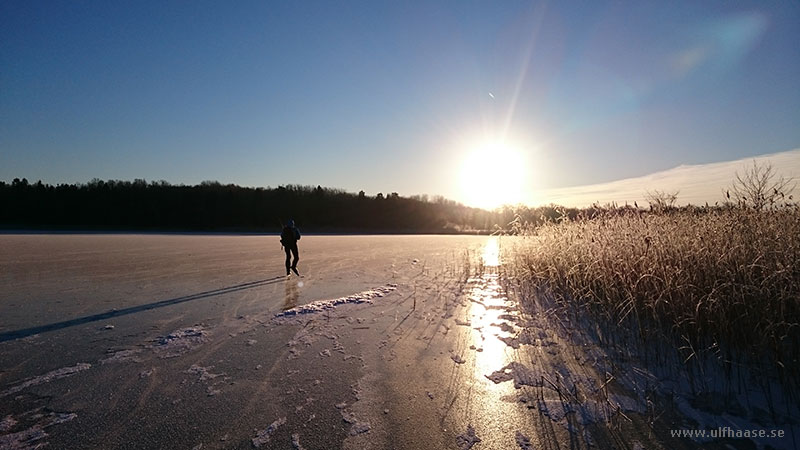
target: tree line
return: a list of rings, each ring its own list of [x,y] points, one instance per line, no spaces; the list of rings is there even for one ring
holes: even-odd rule
[[[356,194],[319,186],[286,185],[275,188],[253,188],[208,181],[192,186],[171,184],[165,181],[148,182],[142,179],[127,181],[94,179],[84,184],[63,184],[53,185],[16,178],[10,184],[0,180],[0,229],[71,230],[98,230],[276,232],[291,217],[304,231],[365,233],[517,233],[534,228],[546,222],[571,221],[611,215],[683,212],[702,214],[721,208],[744,207],[758,210],[778,208],[799,208],[791,193],[795,188],[794,180],[776,176],[770,164],[761,166],[755,164],[742,175],[737,175],[722,204],[702,207],[690,205],[675,207],[677,193],[655,191],[647,193],[649,209],[634,205],[594,205],[584,208],[567,208],[556,205],[529,207],[521,205],[507,206],[491,211],[466,206],[440,196],[433,197],[419,196],[404,197],[394,193],[369,196],[362,191]]]
[[[210,181],[195,185],[173,185],[165,181],[148,182],[141,179],[127,181],[94,179],[86,184],[60,184],[30,183],[25,179],[14,179],[10,184],[0,180],[0,227],[7,229],[197,231],[222,231],[267,232],[279,230],[281,225],[291,218],[306,231],[334,232],[419,233],[482,233],[494,231],[504,219],[503,214],[465,206],[442,197],[429,199],[425,196],[403,197],[395,193],[368,196],[362,191],[356,194],[337,189],[295,185],[280,186],[276,188],[252,188]]]

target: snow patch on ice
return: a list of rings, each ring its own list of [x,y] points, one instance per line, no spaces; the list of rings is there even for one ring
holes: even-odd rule
[[[353,424],[349,432],[350,435],[353,436],[365,433],[371,430],[371,426],[369,422],[357,422]]]
[[[40,334],[37,333],[23,338],[22,337],[21,341],[28,344],[32,344],[39,343],[38,340],[40,338]]]
[[[72,413],[49,412],[47,415],[35,414],[32,417],[38,421],[28,428],[17,432],[0,435],[0,448],[10,450],[29,450],[42,448],[47,446],[47,442],[42,441],[49,436],[44,430],[51,426],[68,422],[76,418],[78,414]],[[9,415],[0,422],[0,431],[8,431],[18,423],[13,417]]]
[[[295,433],[293,434],[292,435],[292,445],[295,450],[305,450],[305,448],[301,445],[300,441],[299,434]]]
[[[174,331],[166,336],[158,338],[153,349],[162,358],[170,358],[179,356],[206,342],[210,333],[201,326],[196,326],[184,328]]]
[[[221,393],[221,390],[216,388],[217,385],[225,382],[228,377],[225,377],[225,373],[217,374],[211,373],[209,369],[213,369],[213,366],[205,367],[193,365],[185,372],[187,373],[197,375],[200,382],[207,382],[206,391],[208,396],[214,396]],[[218,377],[223,377],[223,380],[213,381]]]
[[[388,284],[383,286],[336,299],[322,300],[299,306],[275,314],[275,318],[296,316],[297,315],[315,313],[332,309],[339,305],[350,303],[372,303],[374,298],[383,297],[398,288],[396,284]]]
[[[512,326],[507,322],[502,322],[498,323],[493,323],[489,325],[494,326],[498,328],[502,331],[507,333],[511,333],[515,331],[515,328]]]
[[[481,442],[481,439],[477,436],[473,427],[470,424],[467,428],[466,432],[456,437],[456,444],[460,450],[468,450],[472,448],[476,443]]]
[[[523,364],[516,362],[511,362],[501,369],[485,376],[496,384],[507,381],[513,380],[515,388],[518,389],[524,385],[537,387],[542,385],[541,376],[538,372],[533,369],[529,368]]]
[[[42,428],[41,426],[37,424],[27,429],[21,431],[0,436],[0,448],[10,450],[23,450],[36,449],[44,446],[47,442],[36,442],[45,439],[48,435]]]
[[[458,355],[454,354],[451,354],[451,358],[455,363],[460,364],[464,364],[466,361]]]
[[[530,441],[530,439],[519,431],[515,431],[515,439],[517,444],[521,450],[533,450],[533,446]]]
[[[0,421],[0,432],[5,432],[9,431],[12,427],[18,423],[11,415],[8,415]]]
[[[278,428],[286,423],[286,417],[283,417],[276,420],[269,425],[266,429],[262,430],[257,433],[256,437],[251,439],[252,444],[254,447],[258,448],[270,441],[272,435]]]
[[[129,349],[113,352],[109,352],[110,356],[99,361],[104,365],[108,363],[119,362],[141,362],[141,360],[135,356],[141,353],[141,349]]]
[[[71,376],[81,371],[91,368],[91,364],[85,363],[80,363],[74,366],[57,369],[40,376],[34,377],[16,386],[12,387],[0,394],[0,397],[3,397],[14,394],[26,388],[50,382],[59,379]]]
[[[210,372],[209,369],[213,369],[213,366],[205,367],[200,366],[196,365],[192,365],[186,372],[191,374],[195,374],[199,376],[199,380],[202,381],[212,380],[217,377],[224,374],[215,374]]]

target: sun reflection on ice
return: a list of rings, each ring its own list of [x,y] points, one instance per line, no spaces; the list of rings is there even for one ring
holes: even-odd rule
[[[483,265],[486,267],[492,267],[496,268],[500,265],[499,256],[499,245],[497,237],[491,236],[486,244],[482,255]]]
[[[506,343],[503,339],[514,338],[519,329],[516,318],[517,311],[512,299],[508,298],[501,282],[502,259],[500,252],[500,238],[491,236],[484,245],[481,256],[480,272],[469,280],[467,316],[470,328],[468,335],[474,357],[472,395],[466,411],[466,421],[475,425],[478,434],[487,448],[517,448],[514,439],[516,431],[532,435],[531,417],[526,408],[518,400],[520,393],[511,382],[494,382],[486,376],[502,370],[511,362],[519,359],[518,351]]]
[[[485,376],[505,366],[511,359],[508,353],[510,347],[498,338],[507,338],[512,336],[513,328],[505,319],[510,315],[508,300],[500,284],[499,274],[500,260],[499,242],[497,237],[490,237],[483,250],[482,258],[484,270],[480,275],[471,280],[472,286],[469,296],[471,306],[469,311],[472,330],[473,345],[476,349],[475,377],[488,381]],[[494,385],[490,382],[491,388],[508,392],[509,384]]]

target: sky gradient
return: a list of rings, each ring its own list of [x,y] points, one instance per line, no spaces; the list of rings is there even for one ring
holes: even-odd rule
[[[538,203],[537,192],[637,177],[683,165],[707,164],[796,149],[800,139],[800,2],[488,2],[484,1],[420,2],[32,2],[11,0],[0,3],[0,181],[24,177],[51,183],[140,178],[190,184],[211,180],[248,186],[321,185],[355,192],[441,195],[469,204],[458,178],[471,150],[485,140],[506,138],[524,155],[525,177],[523,203]],[[496,175],[475,181],[498,184]]]

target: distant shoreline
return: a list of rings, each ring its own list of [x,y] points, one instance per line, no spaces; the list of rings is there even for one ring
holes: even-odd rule
[[[0,236],[5,235],[145,235],[190,236],[280,236],[280,231],[268,231],[202,230],[198,231],[184,230],[141,230],[137,229],[121,230],[96,230],[74,229],[32,229],[0,228]],[[441,232],[409,231],[373,231],[369,230],[355,231],[305,231],[301,229],[303,236],[367,236],[390,235],[440,235],[445,236],[449,235],[458,236],[487,236],[491,234],[487,231],[475,232]]]

